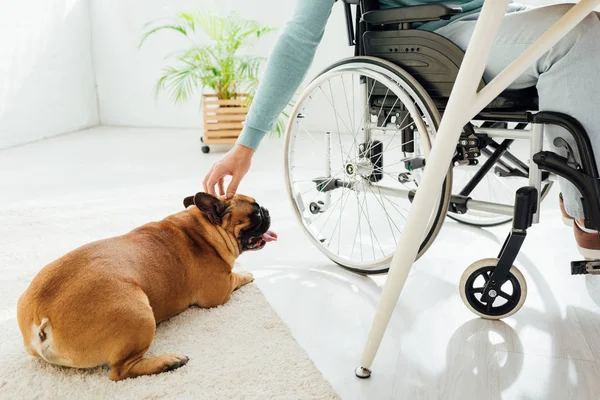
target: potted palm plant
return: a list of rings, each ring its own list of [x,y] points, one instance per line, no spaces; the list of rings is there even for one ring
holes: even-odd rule
[[[265,58],[249,55],[245,51],[254,40],[274,30],[274,28],[261,25],[255,21],[247,20],[234,13],[224,17],[205,10],[176,14],[173,19],[152,22],[146,25],[146,31],[141,39],[140,47],[152,36],[161,31],[173,31],[184,36],[190,44],[181,51],[168,55],[169,65],[165,66],[156,84],[156,93],[167,92],[176,104],[186,102],[199,91],[202,93],[202,105],[204,122],[203,137],[203,152],[208,153],[210,144],[223,144],[234,143],[242,130],[242,125],[258,85],[260,70]],[[282,134],[285,125],[284,116],[277,121],[274,131],[278,136]]]

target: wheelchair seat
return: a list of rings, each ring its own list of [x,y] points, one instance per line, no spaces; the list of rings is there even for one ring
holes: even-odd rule
[[[517,110],[538,111],[539,107],[539,99],[537,89],[534,85],[533,87],[525,88],[526,89],[508,90],[503,92],[493,101],[489,104],[487,108],[496,110],[497,109],[505,110],[506,109]]]
[[[483,111],[505,111],[512,112],[539,111],[539,99],[537,89],[534,85],[533,87],[521,89],[507,90],[503,92],[486,107]],[[445,109],[448,98],[434,98],[434,102],[439,109]]]

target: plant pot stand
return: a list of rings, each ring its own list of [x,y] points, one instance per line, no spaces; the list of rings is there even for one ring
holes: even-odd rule
[[[222,100],[213,94],[203,95],[203,110],[204,124],[203,135],[201,139],[203,144],[202,151],[205,154],[210,152],[210,145],[215,144],[234,144],[239,136],[243,127],[242,123],[245,121],[248,110],[246,106],[245,95],[237,95],[236,99]]]

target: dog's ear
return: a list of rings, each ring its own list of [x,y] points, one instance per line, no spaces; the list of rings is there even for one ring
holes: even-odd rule
[[[185,208],[188,208],[189,206],[194,204],[194,196],[188,196],[190,197],[186,197],[183,202]]]
[[[216,197],[207,193],[201,192],[192,197],[189,197],[184,200],[184,205],[187,208],[188,205],[195,204],[198,209],[204,214],[208,217],[211,222],[216,225],[220,225],[222,222],[222,218],[224,214],[226,209],[226,205],[220,200]]]

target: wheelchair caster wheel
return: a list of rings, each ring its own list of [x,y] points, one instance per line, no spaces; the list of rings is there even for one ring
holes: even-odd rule
[[[202,151],[204,154],[208,154],[210,151],[210,147],[206,146],[202,146]]]
[[[519,310],[523,305],[526,299],[527,293],[527,287],[525,279],[521,272],[514,266],[511,267],[506,281],[501,287],[499,291],[490,290],[489,295],[490,299],[487,303],[481,300],[483,295],[484,288],[487,283],[499,260],[496,258],[478,260],[468,267],[463,274],[460,281],[460,295],[465,305],[475,314],[485,319],[497,320],[511,316]]]
[[[368,369],[363,367],[358,367],[357,369],[356,367],[355,374],[356,376],[361,379],[366,379],[370,377],[371,375],[371,370]]]

